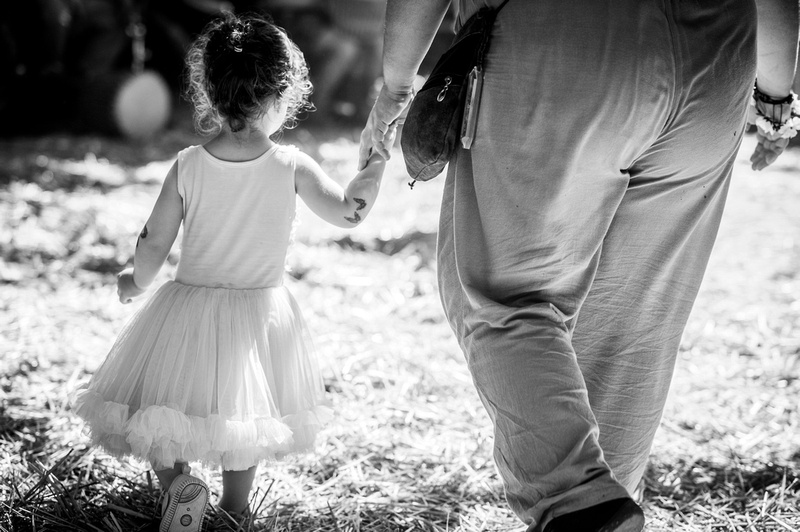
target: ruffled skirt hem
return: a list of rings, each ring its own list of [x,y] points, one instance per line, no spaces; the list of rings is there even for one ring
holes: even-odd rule
[[[288,454],[308,450],[312,447],[317,433],[331,419],[331,409],[323,405],[317,405],[310,409],[281,418],[257,417],[242,420],[226,419],[218,415],[204,417],[189,415],[168,406],[150,406],[129,415],[129,405],[104,400],[101,395],[89,389],[82,389],[77,393],[73,402],[73,410],[87,422],[93,444],[100,446],[111,455],[120,458],[131,457],[147,461],[157,470],[172,468],[176,462],[200,462],[209,467],[220,467],[225,470],[244,470],[263,462],[274,462]]]

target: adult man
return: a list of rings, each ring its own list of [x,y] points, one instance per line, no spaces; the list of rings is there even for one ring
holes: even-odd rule
[[[465,354],[475,385],[496,429],[494,454],[510,506],[536,532],[640,531],[644,515],[632,498],[643,473],[668,391],[679,341],[698,289],[716,235],[758,65],[758,111],[776,118],[775,129],[790,122],[791,95],[798,41],[797,0],[732,0],[685,2],[678,0],[539,1],[509,0],[496,19],[486,63],[484,87],[475,141],[470,151],[460,150],[449,166],[440,220],[438,255],[439,280],[444,310]],[[393,141],[397,119],[410,100],[414,75],[449,0],[388,0],[384,52],[384,85],[362,136],[362,161],[371,147],[385,154]],[[770,163],[786,145],[762,134],[753,162],[758,169]],[[459,0],[460,24],[483,5],[498,6],[501,0]]]

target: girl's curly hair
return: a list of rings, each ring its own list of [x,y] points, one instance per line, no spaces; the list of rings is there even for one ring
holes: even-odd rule
[[[297,113],[312,106],[307,99],[313,88],[308,78],[308,68],[302,53],[283,30],[268,19],[252,14],[240,16],[225,12],[222,17],[209,22],[187,53],[187,98],[193,103],[195,126],[199,133],[205,135],[218,132],[226,120],[233,132],[240,131],[264,114],[268,105],[279,101],[288,103],[287,117],[283,127],[294,127]]]

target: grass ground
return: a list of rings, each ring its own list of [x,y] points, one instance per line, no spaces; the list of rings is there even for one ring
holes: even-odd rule
[[[261,470],[253,505],[261,508],[253,529],[283,531],[517,531],[523,528],[505,506],[491,456],[492,432],[438,302],[433,258],[441,179],[408,189],[399,156],[390,162],[381,198],[365,224],[349,232],[324,225],[303,208],[288,284],[304,306],[339,420],[322,433],[318,451]],[[68,407],[68,391],[88,379],[135,306],[121,306],[114,298],[114,274],[130,260],[134,242],[177,150],[197,139],[172,131],[145,145],[91,137],[8,140],[0,143],[0,451],[0,531],[56,530],[127,531],[156,529],[158,491],[153,478],[140,463],[114,461],[92,447]],[[755,175],[745,163],[753,141],[748,138],[737,166],[729,204],[710,268],[684,338],[671,398],[650,459],[644,503],[651,531],[799,531],[800,519],[800,152],[788,152],[774,167]],[[334,177],[345,182],[355,166],[355,133],[293,133],[291,139],[316,154]],[[215,499],[221,483],[217,472],[202,471]],[[161,275],[172,276],[176,256]]]

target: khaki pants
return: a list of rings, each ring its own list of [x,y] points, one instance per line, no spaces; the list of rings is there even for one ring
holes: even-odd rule
[[[491,41],[476,139],[471,151],[460,151],[448,171],[440,222],[438,267],[442,302],[466,357],[475,385],[495,427],[494,455],[511,507],[535,531],[553,517],[632,493],[642,477],[668,391],[681,335],[697,293],[718,228],[733,164],[745,123],[746,104],[755,76],[755,7],[752,0],[598,0],[582,2],[510,0],[498,17]],[[475,0],[463,0],[462,21]]]

